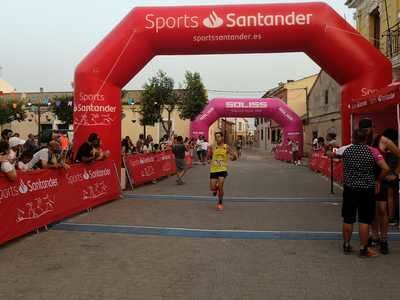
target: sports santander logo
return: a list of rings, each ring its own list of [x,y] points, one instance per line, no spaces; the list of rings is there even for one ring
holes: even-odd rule
[[[218,15],[213,9],[209,16],[202,20],[202,18],[198,16],[193,16],[186,14],[178,16],[160,16],[150,13],[145,16],[145,29],[154,29],[156,33],[158,33],[165,29],[175,30],[180,29],[198,29],[201,25],[211,29],[219,28],[223,26],[227,28],[260,27],[283,26],[302,26],[311,24],[313,16],[313,14],[304,14],[293,11],[282,14],[266,14],[263,12],[258,12],[254,14],[246,14],[230,13]]]
[[[209,17],[203,20],[203,24],[208,28],[217,28],[221,27],[224,23],[223,19],[218,16],[215,11],[212,11],[212,12]]]

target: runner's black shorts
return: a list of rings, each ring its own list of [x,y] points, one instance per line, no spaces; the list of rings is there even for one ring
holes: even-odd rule
[[[221,172],[210,173],[210,179],[220,179],[218,178],[222,177],[226,178],[228,175],[229,174],[225,171]]]
[[[358,222],[364,224],[372,224],[375,214],[375,210],[376,204],[374,195],[376,191],[373,189],[356,189],[344,186],[342,212],[343,222],[346,224],[355,224],[358,214]]]

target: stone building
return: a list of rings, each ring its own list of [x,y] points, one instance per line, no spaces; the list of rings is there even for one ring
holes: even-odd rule
[[[325,72],[321,71],[318,76],[308,95],[308,114],[303,116],[304,130],[304,147],[305,153],[310,153],[312,146],[312,142],[315,137],[321,137],[326,138],[328,134],[335,134],[339,144],[341,141],[341,114],[340,110],[341,96],[341,86],[335,81]]]
[[[394,79],[396,80],[400,79],[400,13],[400,0],[386,0],[382,1],[374,0],[347,0],[345,4],[350,8],[356,9],[354,16],[356,23],[357,30],[377,48],[392,61]]]

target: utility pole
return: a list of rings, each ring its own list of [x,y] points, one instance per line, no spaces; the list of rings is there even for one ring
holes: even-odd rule
[[[308,124],[309,121],[309,98],[308,87],[303,88],[305,89],[306,95],[306,118]]]
[[[227,132],[226,127],[227,123],[226,125],[227,120],[225,116],[224,121],[224,137],[226,141],[227,139]]]
[[[237,118],[235,118],[235,125],[234,138],[234,142],[236,142],[237,138],[237,129],[238,131],[237,126]]]
[[[38,105],[38,143],[40,147],[41,139],[41,105],[43,101],[43,91],[44,91],[42,87],[40,89],[40,97]]]

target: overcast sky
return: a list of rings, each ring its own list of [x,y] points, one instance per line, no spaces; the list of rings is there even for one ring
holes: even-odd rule
[[[296,1],[219,0],[215,1],[186,0],[63,0],[1,0],[0,21],[0,65],[3,69],[0,76],[10,82],[20,92],[38,91],[41,86],[47,91],[70,91],[75,67],[84,56],[135,6],[164,5],[187,5],[292,2]],[[302,53],[280,54],[207,56],[180,56],[156,57],[132,80],[126,88],[131,89],[141,88],[146,80],[159,69],[164,69],[177,83],[182,82],[185,70],[200,72],[207,89],[229,91],[265,91],[283,81],[305,77],[319,71],[319,67]],[[323,1],[328,3],[350,22],[353,23],[353,11],[344,6],[344,1]],[[209,96],[235,97],[244,96],[262,96],[261,92],[250,93],[210,92]]]

